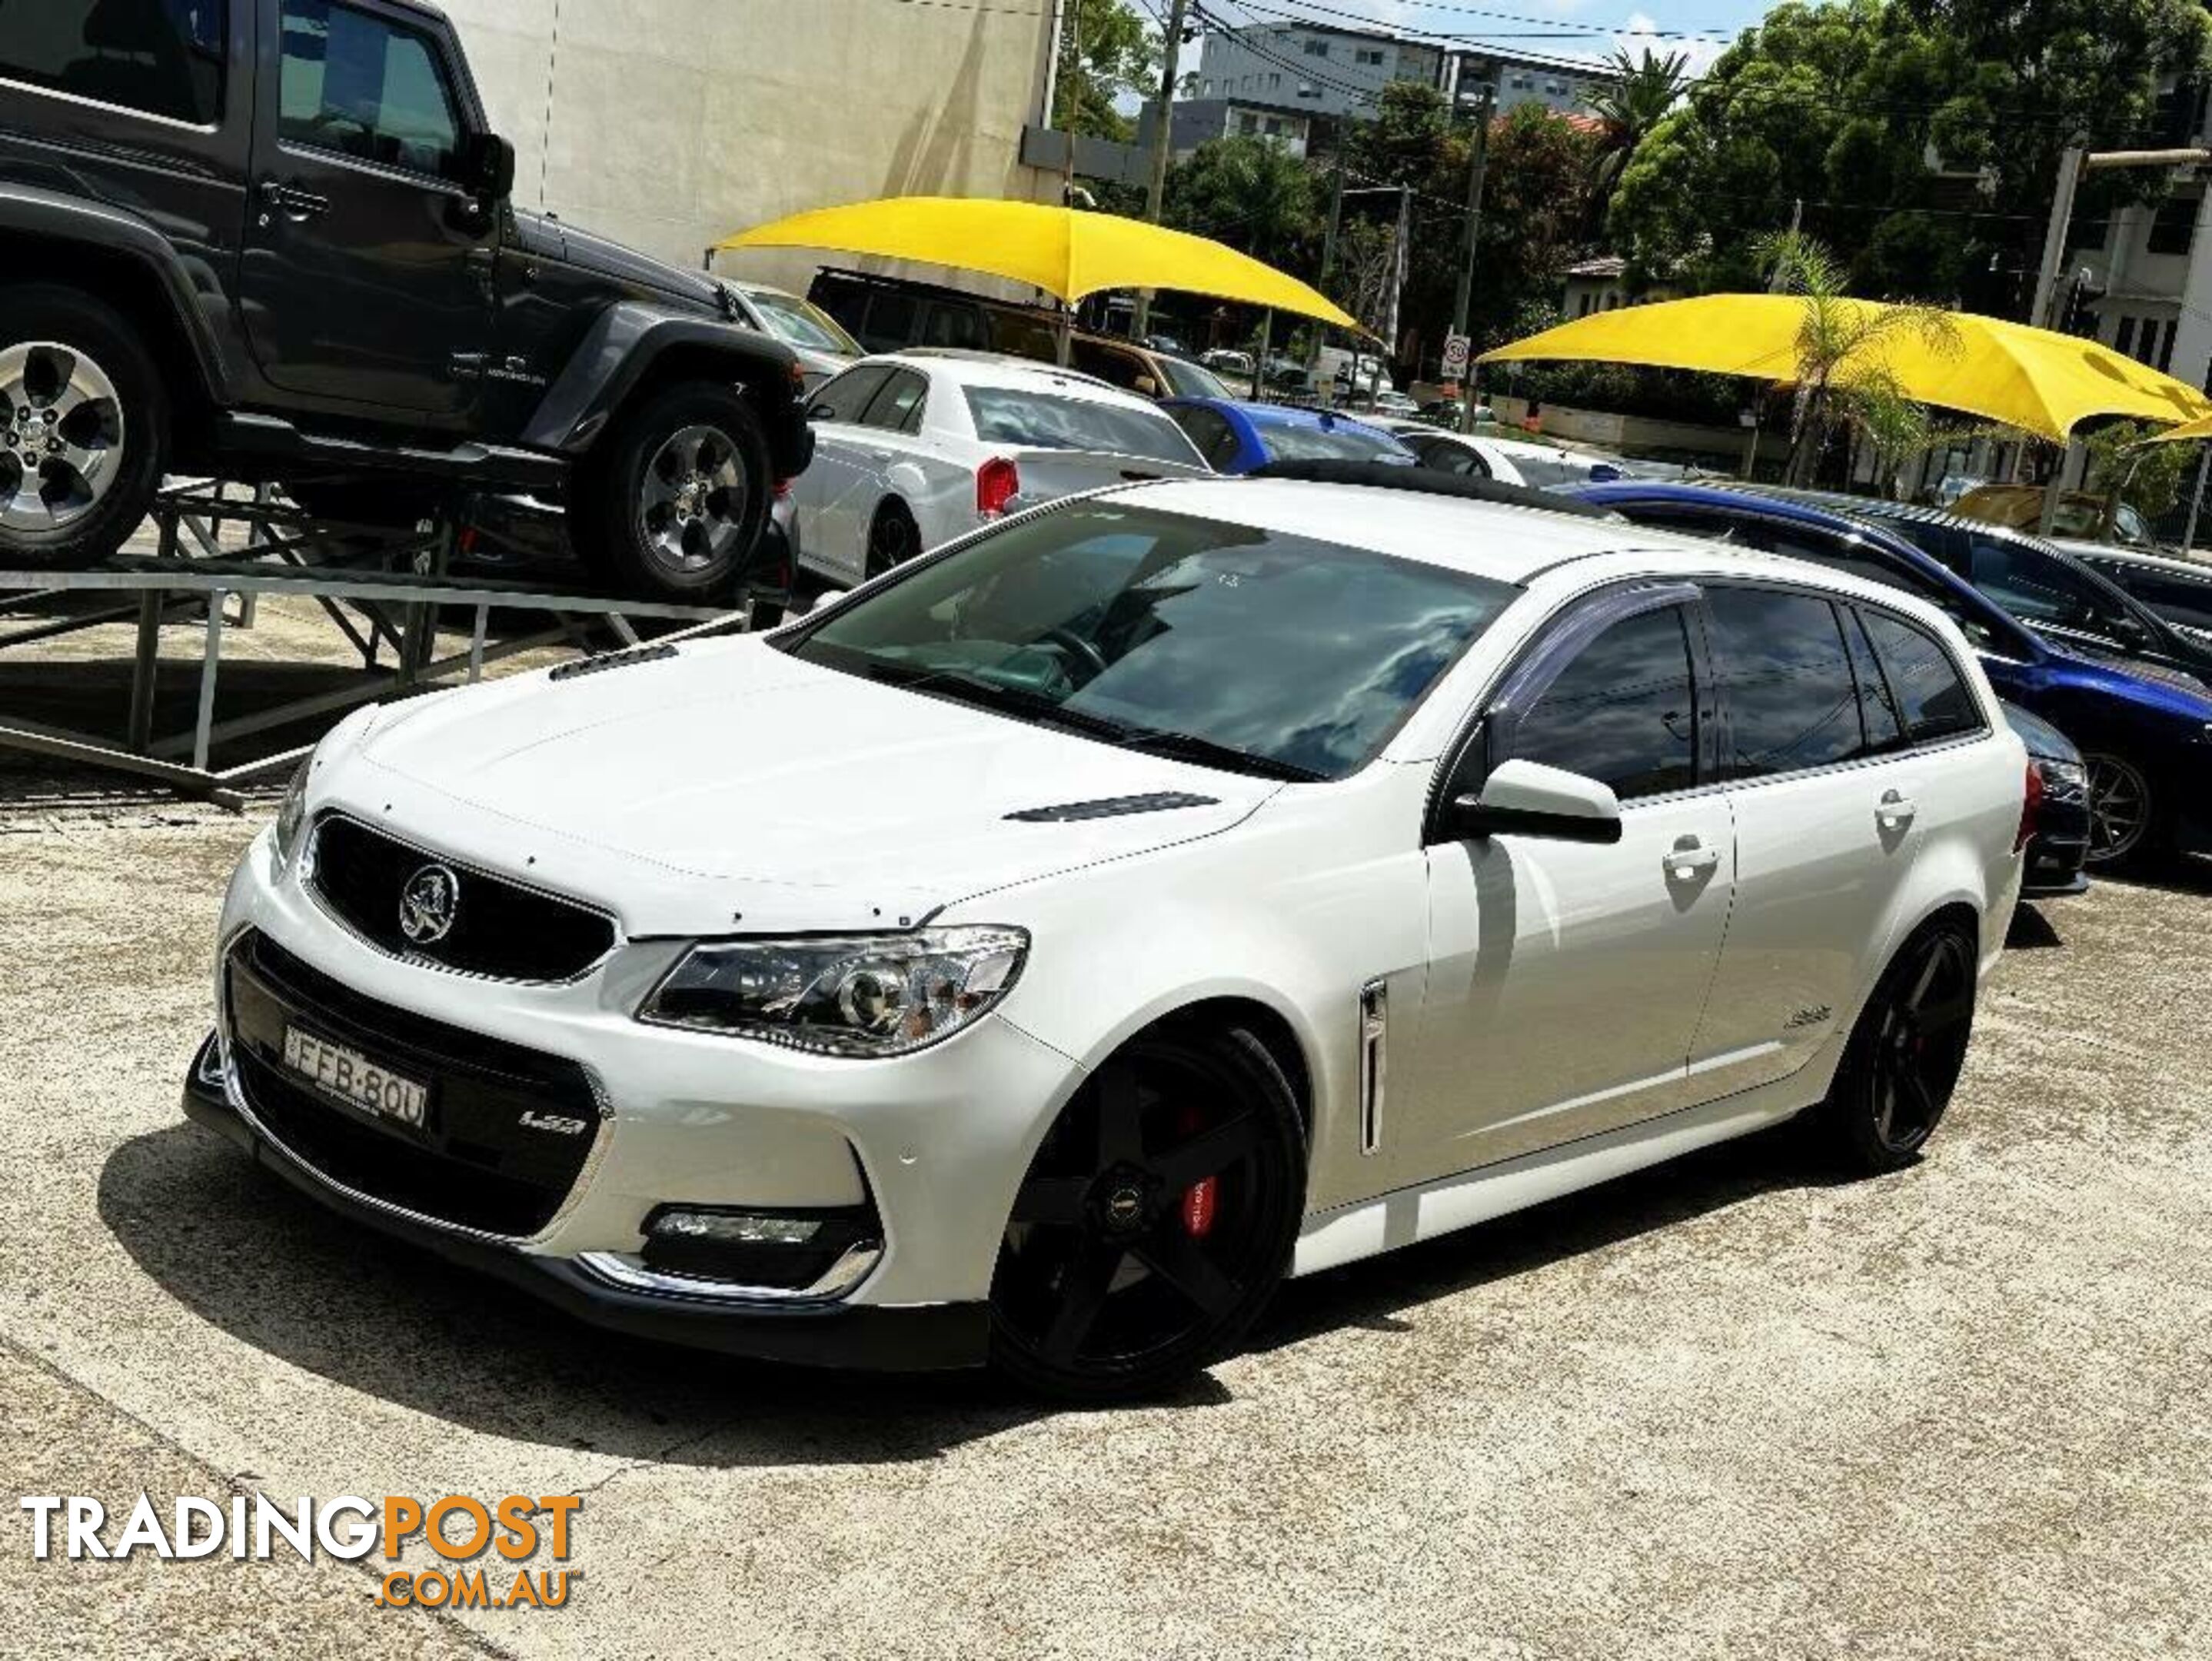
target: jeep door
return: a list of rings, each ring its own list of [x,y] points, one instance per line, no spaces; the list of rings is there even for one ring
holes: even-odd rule
[[[1735,837],[1727,794],[1711,779],[1713,712],[1705,696],[1696,589],[1679,584],[1601,594],[1559,621],[1509,677],[1439,790],[1442,800],[1479,791],[1490,769],[1510,758],[1553,765],[1607,783],[1620,799],[1622,837],[1609,845],[1504,833],[1462,841],[1433,830],[1427,849],[1430,931],[1426,993],[1413,1037],[1391,1077],[1382,1118],[1392,1183],[1408,1183],[1472,1170],[1675,1110],[1695,1099],[1686,1063],[1728,927],[1735,878]]]
[[[493,330],[493,286],[498,216],[459,184],[465,141],[483,125],[473,88],[448,37],[423,27],[421,15],[374,0],[259,0],[264,24],[241,286],[248,338],[264,377],[300,397],[449,417],[461,417],[477,398]]]

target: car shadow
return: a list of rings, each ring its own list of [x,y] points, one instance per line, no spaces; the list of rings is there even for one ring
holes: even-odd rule
[[[715,1468],[919,1462],[1067,1409],[1022,1396],[988,1372],[892,1376],[775,1366],[604,1334],[507,1287],[331,1214],[205,1131],[180,1123],[124,1143],[102,1167],[97,1204],[105,1226],[150,1279],[204,1320],[252,1348],[353,1390],[477,1433],[643,1462]],[[1699,1153],[1487,1225],[1286,1285],[1246,1348],[1264,1353],[1339,1328],[1407,1331],[1398,1311],[1722,1208],[1777,1188],[1832,1183],[1787,1127]],[[1200,1410],[1232,1399],[1219,1378],[1206,1374],[1150,1409]]]
[[[2023,902],[2016,906],[2008,925],[2004,944],[2005,949],[2015,951],[2050,949],[2064,946],[2064,940],[2043,910],[2033,904]]]
[[[1466,1292],[1718,1211],[1779,1189],[1839,1187],[1858,1179],[1836,1172],[1794,1122],[1699,1151],[1492,1221],[1286,1284],[1248,1348],[1268,1350],[1347,1326],[1388,1333],[1413,1330],[1400,1312],[1446,1295]]]
[[[96,1201],[104,1225],[149,1277],[196,1314],[249,1348],[344,1386],[477,1433],[637,1461],[715,1467],[923,1461],[1042,1416],[1051,1406],[1019,1397],[989,1374],[871,1375],[767,1364],[603,1333],[490,1277],[457,1269],[433,1254],[364,1229],[325,1210],[207,1131],[182,1123],[123,1143],[102,1167]],[[1169,1404],[1197,1408],[1228,1399],[1218,1384],[1200,1378]]]

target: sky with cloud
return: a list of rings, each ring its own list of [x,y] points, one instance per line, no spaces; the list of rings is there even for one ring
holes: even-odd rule
[[[1233,22],[1302,20],[1358,27],[1364,21],[1418,38],[1448,36],[1464,44],[1492,46],[1566,58],[1603,58],[1619,46],[1637,56],[1647,47],[1660,54],[1686,52],[1693,70],[1703,70],[1741,29],[1756,22],[1773,0],[1647,0],[1640,7],[1632,0],[1206,0],[1208,10]]]

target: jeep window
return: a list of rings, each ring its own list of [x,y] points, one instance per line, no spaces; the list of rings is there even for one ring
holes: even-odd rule
[[[1008,526],[931,560],[777,639],[778,647],[824,667],[981,707],[1013,719],[1156,754],[1282,779],[1339,778],[1364,764],[1522,591],[1492,579],[1299,535],[1101,500],[1075,503]]]
[[[928,310],[922,344],[933,347],[961,350],[984,350],[988,344],[988,332],[983,315],[975,307],[953,303],[936,302]]]
[[[143,0],[123,5],[113,0],[36,0],[33,4],[7,7],[0,36],[0,77],[200,126],[215,123],[222,114],[228,0]]]
[[[459,126],[434,46],[428,37],[333,0],[283,0],[282,80],[279,134],[285,142],[419,173],[457,179]]]
[[[1164,414],[1093,400],[1035,392],[1024,389],[971,385],[963,389],[977,437],[984,441],[1042,448],[1098,452],[1193,465],[1201,459],[1180,427]]]

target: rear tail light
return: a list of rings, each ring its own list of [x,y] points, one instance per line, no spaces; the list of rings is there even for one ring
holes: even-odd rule
[[[1003,513],[1007,504],[1019,490],[1019,478],[1016,464],[1009,458],[992,458],[981,465],[976,474],[976,502],[979,514],[986,517],[994,517]]]
[[[2039,830],[2046,790],[2039,764],[2031,760],[2026,770],[2022,807],[2014,849],[2016,854],[2027,848]]]

